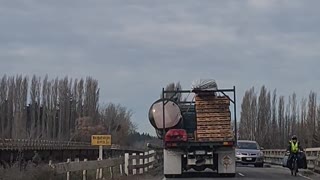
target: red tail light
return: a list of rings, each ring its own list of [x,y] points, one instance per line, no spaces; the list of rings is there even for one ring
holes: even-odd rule
[[[172,129],[168,131],[165,136],[165,141],[168,142],[176,142],[187,141],[187,134],[186,130],[182,129]]]

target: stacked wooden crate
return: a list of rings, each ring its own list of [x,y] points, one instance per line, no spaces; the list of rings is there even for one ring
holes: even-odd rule
[[[231,126],[231,113],[229,108],[230,106],[230,100],[225,96],[215,96],[211,94],[197,94],[195,98],[196,110],[197,122],[197,126],[196,135],[197,141],[227,141],[233,139],[233,132]]]

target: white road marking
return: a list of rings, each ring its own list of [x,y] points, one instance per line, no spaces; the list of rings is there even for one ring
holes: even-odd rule
[[[301,174],[297,174],[300,176],[304,178],[310,180],[314,180]]]
[[[237,173],[241,176],[244,177],[245,175],[241,173]]]

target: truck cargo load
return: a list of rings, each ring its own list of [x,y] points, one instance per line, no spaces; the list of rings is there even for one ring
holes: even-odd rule
[[[209,170],[213,173],[225,176],[235,176],[236,161],[235,158],[235,148],[237,143],[236,108],[235,86],[233,89],[218,89],[215,81],[209,80],[195,82],[192,86],[192,89],[186,90],[177,90],[169,91],[162,89],[162,97],[153,103],[149,110],[149,121],[155,129],[159,138],[163,139],[164,163],[164,173],[165,177],[188,175],[191,170],[201,173]],[[178,100],[169,98],[165,99],[166,94],[183,94],[193,98],[191,99]],[[232,119],[235,124],[232,126]],[[233,93],[231,96],[227,93]],[[231,111],[233,109],[233,117]]]

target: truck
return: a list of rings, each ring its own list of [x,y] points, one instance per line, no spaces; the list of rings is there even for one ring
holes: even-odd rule
[[[149,120],[151,124],[156,130],[158,138],[163,140],[163,164],[164,176],[167,178],[186,176],[193,174],[211,174],[221,176],[235,177],[236,173],[236,165],[235,150],[237,143],[236,99],[235,86],[231,89],[223,89],[213,88],[209,89],[203,88],[193,88],[185,90],[166,90],[162,88],[161,97],[152,104],[149,110]],[[191,94],[192,100],[187,99],[181,100],[181,98],[176,98],[178,94],[181,96]],[[232,127],[231,115],[234,119]],[[233,108],[233,114],[231,112]]]

